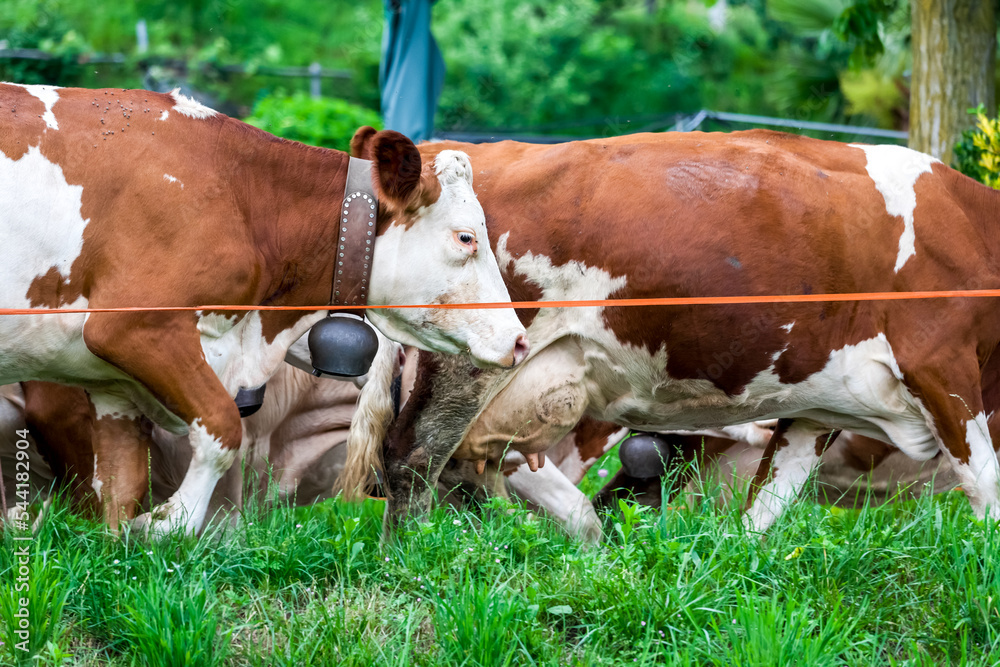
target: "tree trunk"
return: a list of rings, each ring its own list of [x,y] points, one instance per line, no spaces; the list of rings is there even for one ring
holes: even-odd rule
[[[910,147],[932,155],[950,165],[953,147],[963,131],[971,126],[973,121],[966,109],[983,103],[990,115],[995,114],[995,89],[996,19],[994,0],[911,0],[912,14],[912,77],[910,101]]]

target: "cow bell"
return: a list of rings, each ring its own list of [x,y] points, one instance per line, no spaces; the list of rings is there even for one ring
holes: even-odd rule
[[[266,389],[266,383],[256,388],[241,388],[238,392],[235,401],[240,413],[240,417],[245,418],[257,412],[262,406]]]
[[[635,433],[622,442],[618,450],[620,460],[623,468],[628,475],[640,479],[648,479],[664,475],[672,457],[672,449],[666,439],[655,433]]]
[[[308,343],[314,375],[329,374],[337,377],[352,378],[366,374],[370,368],[379,346],[378,338],[373,328],[360,317],[350,313],[339,312],[331,314],[312,327],[309,334]]]

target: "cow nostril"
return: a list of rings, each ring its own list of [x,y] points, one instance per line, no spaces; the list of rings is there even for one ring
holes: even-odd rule
[[[515,342],[513,352],[513,366],[517,366],[522,361],[526,358],[529,352],[530,348],[527,336],[524,334],[519,334]]]

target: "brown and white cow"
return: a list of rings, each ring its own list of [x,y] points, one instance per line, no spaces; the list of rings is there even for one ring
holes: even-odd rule
[[[233,305],[305,306],[329,304],[348,164],[347,154],[281,140],[180,95],[131,90],[91,90],[0,84],[0,241],[6,252],[0,275],[0,306],[22,308]],[[241,423],[232,399],[239,389],[261,386],[282,362],[287,348],[326,313],[321,310],[282,312],[111,312],[80,314],[41,314],[0,317],[0,383],[43,379],[87,388],[96,424],[96,477],[104,484],[105,516],[112,526],[133,515],[144,485],[125,485],[123,480],[144,479],[147,441],[140,428],[142,414],[172,432],[189,432],[194,456],[177,494],[139,522],[157,532],[177,527],[194,532],[202,523],[214,485],[232,462],[241,440]],[[467,156],[450,150],[424,163],[410,141],[394,131],[371,135],[372,186],[379,199],[369,304],[507,300],[475,195]],[[369,310],[373,324],[403,342],[445,353],[469,352],[479,366],[514,366],[527,351],[523,328],[509,309],[481,311]]]
[[[429,488],[445,461],[474,430],[482,409],[495,399],[521,405],[495,439],[469,443],[472,457],[493,457],[506,447],[550,446],[549,436],[532,440],[530,429],[549,429],[552,437],[584,415],[644,431],[691,430],[780,417],[746,520],[751,529],[764,531],[796,495],[837,428],[892,443],[913,459],[929,459],[940,451],[950,461],[978,516],[1000,517],[997,464],[985,419],[1000,401],[995,349],[1000,338],[1000,309],[995,298],[925,300],[653,307],[555,308],[520,312],[534,346],[529,362],[514,372],[483,372],[458,359],[422,355],[415,393],[394,427],[384,453],[390,492],[389,523],[428,506]],[[425,158],[458,147],[469,153],[475,172],[476,187],[507,285],[515,300],[886,292],[1000,287],[1000,195],[925,155],[897,146],[848,145],[765,131],[726,134],[670,133],[542,146],[507,142],[474,146],[446,142],[421,146]],[[531,371],[538,365],[564,369],[557,377]],[[367,146],[359,140],[356,154],[367,154]]]

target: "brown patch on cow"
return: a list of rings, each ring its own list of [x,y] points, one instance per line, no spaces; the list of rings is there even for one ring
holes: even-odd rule
[[[543,291],[539,286],[514,270],[514,263],[512,261],[500,267],[502,276],[507,286],[510,297],[512,302],[525,301],[538,301],[543,297]],[[536,308],[516,308],[515,312],[523,326],[529,327],[540,310]],[[491,236],[490,240],[495,253],[495,239]]]
[[[828,447],[834,442],[841,432],[840,430],[835,430],[828,433],[826,433],[817,437],[815,443],[814,451],[817,457],[821,457]]]
[[[316,311],[261,311],[260,315],[261,317],[262,333],[266,342],[272,344],[279,334],[294,327],[297,322],[304,317],[314,314]]]
[[[58,271],[57,267],[53,266],[46,273],[35,278],[25,296],[32,307],[40,307],[55,308],[72,303],[83,294],[80,283],[73,284]]]
[[[584,462],[597,459],[606,452],[608,439],[615,433],[621,430],[620,426],[606,422],[602,422],[589,417],[584,416],[573,430],[576,446],[580,459]]]
[[[13,161],[21,159],[31,146],[37,146],[48,127],[42,117],[45,112],[45,106],[43,102],[19,85],[0,83],[0,123],[10,131],[0,132],[0,152]],[[53,109],[58,105],[58,100]]]

